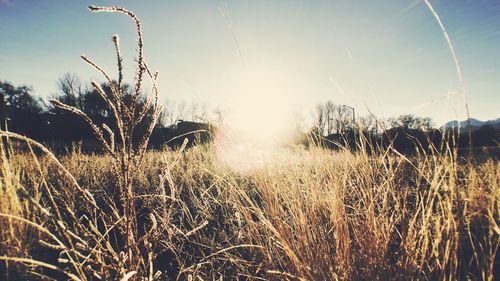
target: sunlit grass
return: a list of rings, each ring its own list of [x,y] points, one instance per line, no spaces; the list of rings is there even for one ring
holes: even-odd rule
[[[333,151],[319,146],[276,148],[276,139],[284,123],[278,102],[264,97],[243,100],[240,115],[235,121],[246,133],[231,135],[216,134],[213,144],[185,148],[186,142],[178,150],[146,151],[149,138],[159,112],[156,87],[157,75],[152,73],[144,60],[141,24],[134,14],[121,8],[89,6],[91,11],[119,12],[129,15],[135,21],[138,37],[137,71],[132,102],[126,100],[120,87],[123,77],[118,36],[113,36],[118,60],[118,82],[112,80],[104,70],[84,56],[85,61],[104,75],[112,89],[112,95],[107,95],[97,83],[93,84],[113,114],[116,128],[94,122],[79,109],[54,101],[55,106],[73,113],[82,118],[92,129],[106,154],[86,155],[77,150],[57,157],[41,144],[18,134],[1,132],[2,141],[10,139],[14,145],[0,146],[0,277],[14,279],[130,280],[418,280],[494,279],[498,264],[496,257],[500,241],[500,167],[496,159],[460,158],[456,150],[449,147],[428,149],[416,146],[419,153],[413,156],[404,156],[390,146],[371,150],[360,133],[357,137],[358,150],[343,148]],[[146,115],[148,107],[136,108],[144,77],[151,77],[152,91],[147,103],[152,106],[152,116],[146,123],[148,129],[138,144],[133,143],[134,130]],[[258,135],[260,139],[252,144],[244,141]]]
[[[344,151],[334,152],[320,148],[283,150],[258,167],[241,172],[219,162],[216,147],[193,147],[181,153],[176,151],[152,152],[146,154],[145,163],[134,186],[139,213],[157,212],[157,219],[170,221],[164,232],[155,238],[160,246],[154,249],[155,269],[169,276],[231,279],[240,276],[251,276],[270,279],[280,278],[313,280],[324,279],[455,279],[470,276],[493,280],[493,268],[499,241],[500,166],[492,159],[478,165],[462,164],[448,156],[426,155],[406,160],[394,154],[374,155]],[[90,187],[98,202],[105,199],[104,194],[112,194],[114,183],[111,179],[110,158],[76,153],[62,159],[63,163],[82,185]],[[55,175],[50,169],[42,168],[42,175],[47,185],[56,190],[64,186],[65,177]],[[29,155],[18,155],[12,161],[23,164],[25,171],[37,171]],[[167,218],[159,214],[158,203],[173,206]],[[74,206],[74,213],[79,210],[77,197],[64,205]],[[166,172],[171,179],[163,183],[158,175]],[[139,220],[140,228],[150,224],[145,217]],[[22,199],[14,197],[11,201],[13,206],[18,206]],[[165,188],[166,199],[159,196],[158,188]],[[3,238],[14,239],[10,233],[2,230]],[[24,178],[22,184],[30,185],[31,180]],[[33,245],[40,250],[44,245]],[[117,243],[110,237],[109,243]]]

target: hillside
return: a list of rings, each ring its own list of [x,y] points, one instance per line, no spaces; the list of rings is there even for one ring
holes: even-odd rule
[[[470,124],[472,131],[476,130],[482,126],[487,125],[494,127],[496,129],[500,129],[500,118],[495,119],[491,120],[483,121],[473,118],[471,118],[463,121],[453,120],[448,122],[441,126],[440,129],[454,129],[460,128],[460,130],[463,130],[468,129],[469,124],[469,120],[470,120]]]

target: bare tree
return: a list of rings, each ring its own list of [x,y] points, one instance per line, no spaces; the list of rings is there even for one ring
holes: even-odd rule
[[[160,122],[165,126],[171,125],[175,123],[177,118],[176,112],[177,110],[177,101],[176,101],[172,99],[166,99],[164,105],[164,110],[161,115],[160,118],[159,122]]]
[[[165,106],[165,111],[161,118],[162,118],[161,123],[167,126],[176,124],[180,120],[184,120],[186,119],[193,122],[209,122],[213,120],[217,120],[217,122],[221,122],[222,114],[222,109],[219,113],[218,112],[219,116],[211,116],[211,109],[207,103],[201,103],[196,101],[189,103],[183,100],[179,100],[167,99],[164,104]]]
[[[353,127],[352,109],[347,106],[341,105],[337,105],[331,101],[328,101],[324,103],[320,103],[316,106],[314,114],[313,113],[315,131],[322,135],[330,135],[334,133],[340,134],[344,132]]]
[[[377,122],[376,118],[372,115],[366,115],[368,116],[363,116],[359,118],[358,123],[359,127],[363,132],[372,133],[376,133],[377,131]]]
[[[346,106],[340,105],[336,105],[335,107],[333,119],[334,119],[336,133],[339,134],[345,132],[349,129],[353,127],[352,112],[350,108]]]
[[[187,113],[188,109],[185,101],[180,100],[168,99],[167,99],[164,104],[165,108],[163,116],[162,115],[163,120],[162,122],[167,126],[176,124],[179,120],[182,120],[187,117]]]
[[[191,122],[192,121],[196,121],[198,116],[197,117],[200,105],[198,102],[192,102],[189,104],[188,111],[188,116]]]
[[[410,114],[405,114],[395,118],[389,118],[389,122],[391,126],[391,127],[395,128],[414,129],[420,130],[427,131],[433,128],[433,123],[431,118],[427,117],[418,117],[414,115]]]
[[[313,115],[314,124],[313,127],[313,132],[321,136],[325,135],[326,119],[326,112],[324,104],[320,103],[318,103],[315,108]]]
[[[326,125],[326,135],[330,135],[334,132],[335,124],[336,124],[335,117],[336,105],[331,101],[327,101],[324,106],[325,111]],[[338,127],[337,129],[337,134],[338,132]]]
[[[186,102],[184,101],[180,101],[177,103],[176,110],[176,117],[174,121],[174,123],[177,123],[177,121],[184,119],[187,117],[187,112],[188,108]]]
[[[72,73],[66,73],[60,77],[57,83],[60,91],[62,95],[57,99],[68,105],[75,106],[78,108],[81,108],[81,97],[83,96],[84,88],[83,84],[80,78],[76,74]]]
[[[208,122],[210,121],[209,112],[210,111],[209,108],[208,104],[205,102],[201,102],[203,103],[199,103],[197,115],[195,120],[197,120],[197,122]]]

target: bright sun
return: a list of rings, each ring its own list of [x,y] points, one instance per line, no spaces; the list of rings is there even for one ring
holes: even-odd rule
[[[239,135],[256,144],[263,145],[271,145],[282,138],[288,132],[290,125],[290,115],[291,107],[290,100],[287,96],[285,88],[278,82],[268,78],[249,82],[242,90],[231,102],[228,117],[227,124],[236,131]]]
[[[231,121],[236,129],[241,131],[254,137],[263,140],[271,141],[278,137],[286,127],[287,114],[284,103],[284,99],[279,97],[279,94],[273,93],[256,92],[253,94],[242,97],[238,100],[239,107],[235,108],[234,117]]]
[[[279,144],[290,132],[291,102],[283,82],[269,77],[248,81],[242,89],[228,104],[229,111],[226,122],[228,128],[221,130],[215,141],[217,147],[219,160],[238,170],[247,170],[252,169],[267,161]]]

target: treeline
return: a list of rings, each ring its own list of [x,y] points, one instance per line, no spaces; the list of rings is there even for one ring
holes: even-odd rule
[[[365,116],[355,119],[355,109],[348,106],[336,104],[330,101],[316,105],[314,116],[315,123],[307,139],[333,149],[341,147],[347,147],[351,149],[365,149],[369,151],[386,149],[390,146],[403,153],[434,152],[443,151],[449,148],[456,148],[463,153],[471,151],[493,153],[495,157],[500,156],[498,148],[500,144],[500,128],[489,125],[484,125],[478,128],[471,127],[471,131],[463,127],[461,131],[456,128],[436,128],[431,118],[427,117],[420,117],[410,114],[406,114],[384,120],[380,120],[371,115]]]
[[[446,130],[436,129],[431,119],[408,115],[404,115],[386,120],[379,120],[372,115],[356,117],[355,108],[327,101],[316,106],[313,115],[313,125],[308,127],[303,124],[290,124],[296,130],[290,143],[309,145],[315,143],[331,148],[347,147],[360,150],[360,139],[368,145],[363,149],[371,150],[391,146],[401,152],[410,153],[415,152],[419,149],[441,149],[447,146],[460,148],[479,147],[492,147],[497,148],[500,141],[500,130],[491,126],[484,126],[475,130],[469,135],[468,130]],[[2,128],[24,135],[44,143],[56,150],[63,150],[75,143],[82,143],[85,150],[96,151],[98,147],[92,132],[87,123],[74,114],[56,108],[47,101],[35,96],[31,87],[25,86],[16,86],[4,81],[0,81],[0,93],[3,97]],[[210,109],[207,104],[178,102],[168,100],[150,139],[150,147],[179,146],[186,137],[191,145],[197,141],[206,142],[211,141],[217,127],[224,122],[224,114],[220,108]],[[83,83],[75,74],[65,74],[58,81],[59,92],[50,98],[75,107],[87,115],[98,125],[107,124],[112,130],[115,125],[106,104],[95,88]],[[146,108],[151,106],[145,97],[140,97],[136,113],[147,110],[146,116],[143,123],[137,125],[137,138],[146,127],[142,126],[151,118],[152,108]],[[130,85],[122,85],[126,103],[132,94]],[[106,94],[112,97],[111,90],[107,84],[100,84]]]
[[[2,116],[2,129],[24,135],[43,143],[55,150],[65,150],[73,144],[80,144],[81,148],[88,151],[98,151],[99,147],[89,125],[78,116],[67,111],[54,107],[49,100],[55,100],[74,107],[83,112],[98,125],[106,124],[111,130],[116,128],[108,107],[94,87],[84,83],[74,74],[66,74],[58,80],[59,92],[46,100],[35,96],[31,87],[27,86],[15,86],[8,82],[0,81],[0,94],[4,102]],[[150,147],[159,148],[165,145],[176,146],[181,144],[186,136],[192,145],[196,140],[203,142],[209,141],[213,135],[214,127],[208,124],[208,110],[206,105],[195,103],[189,104],[183,103],[173,104],[173,101],[169,101],[168,109],[164,110],[157,123],[150,140]],[[152,106],[145,96],[140,96],[135,114],[139,114],[142,110],[147,110],[144,120],[136,126],[136,138],[140,137],[146,128],[145,124],[152,118]],[[122,87],[125,103],[132,97],[132,88],[125,83]],[[107,95],[112,98],[110,86],[102,82],[100,86]],[[189,123],[183,119],[190,119]],[[175,138],[182,135],[183,138]],[[198,133],[190,133],[194,131]]]

